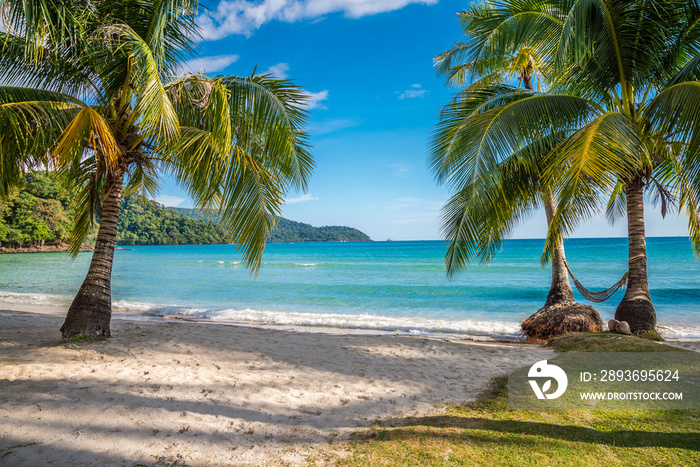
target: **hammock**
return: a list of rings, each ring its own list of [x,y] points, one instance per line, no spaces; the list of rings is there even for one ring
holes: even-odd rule
[[[628,273],[626,271],[620,280],[611,287],[605,290],[598,292],[593,292],[587,289],[577,280],[566,261],[565,260],[565,265],[568,272],[576,287],[583,297],[590,301],[598,303],[603,302],[611,297],[621,288],[627,285]]]

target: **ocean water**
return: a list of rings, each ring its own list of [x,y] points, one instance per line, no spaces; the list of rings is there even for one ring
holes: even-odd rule
[[[443,265],[445,246],[441,241],[267,244],[259,277],[253,278],[232,245],[161,246],[138,246],[116,251],[112,287],[114,312],[188,316],[202,319],[415,332],[440,332],[498,336],[515,336],[520,322],[543,305],[550,283],[550,268],[538,266],[543,240],[507,240],[491,265],[472,264],[453,280],[447,280]],[[648,238],[650,288],[662,333],[669,337],[700,337],[700,263],[694,258],[688,238]],[[82,253],[74,260],[61,253],[0,255],[0,302],[20,303],[65,307],[84,279],[91,253]],[[591,291],[609,288],[626,272],[627,239],[606,239],[571,239],[566,242],[566,256],[577,278]],[[594,305],[605,321],[611,318],[624,292],[619,292],[607,302]],[[576,291],[578,301],[587,303]]]

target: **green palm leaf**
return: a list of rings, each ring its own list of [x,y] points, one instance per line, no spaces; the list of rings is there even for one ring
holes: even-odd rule
[[[430,165],[438,180],[452,186],[463,186],[474,183],[495,167],[501,161],[525,145],[535,143],[548,134],[574,125],[589,118],[594,109],[588,101],[575,97],[563,95],[540,94],[527,91],[518,91],[507,96],[508,102],[475,115],[470,101],[446,108],[433,136]]]
[[[177,137],[179,129],[179,124],[177,115],[162,83],[159,71],[159,64],[150,47],[130,26],[122,24],[116,24],[105,27],[100,31],[110,48],[112,54],[116,55],[119,59],[114,60],[111,66],[128,69],[127,82],[122,84],[122,92],[126,91],[126,86],[133,87],[136,104],[129,119],[129,123],[134,124],[138,123],[144,135],[149,138],[162,139],[166,141]],[[130,104],[131,100],[124,96],[119,100],[123,108]]]

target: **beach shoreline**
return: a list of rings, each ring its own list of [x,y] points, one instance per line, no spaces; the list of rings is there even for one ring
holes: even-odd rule
[[[61,244],[59,245],[48,245],[41,247],[11,248],[6,248],[4,247],[0,248],[0,254],[12,255],[13,254],[25,254],[48,253],[68,253],[70,250],[70,244]],[[80,246],[79,252],[94,252],[94,245],[86,245],[88,244]]]
[[[308,332],[259,326],[221,325],[172,319],[150,320],[116,316],[112,322],[112,339],[88,344],[60,344],[61,310],[0,310],[0,451],[3,461],[18,465],[40,465],[49,461],[66,465],[178,462],[193,465],[277,465],[284,462],[299,466],[340,446],[354,434],[381,419],[437,413],[442,405],[474,401],[495,376],[507,373],[514,349],[524,364],[550,357],[554,351],[536,345],[471,341],[384,333]]]
[[[550,278],[548,269],[537,267],[541,246],[537,241],[514,240],[490,266],[475,265],[453,280],[446,279],[443,265],[444,247],[440,242],[394,242],[390,244],[303,244],[269,245],[260,275],[255,279],[229,245],[136,247],[131,251],[116,251],[112,288],[113,312],[171,316],[220,322],[271,324],[303,330],[307,327],[378,330],[419,334],[446,334],[513,339],[517,338],[522,320],[542,307]],[[700,338],[700,309],[697,261],[689,254],[687,240],[653,239],[650,243],[650,268],[660,273],[651,292],[657,310],[658,330],[666,338]],[[3,255],[4,267],[0,278],[0,310],[5,302],[68,307],[88,270],[90,255],[82,252],[74,261],[67,255]],[[619,240],[573,239],[569,250],[576,272],[590,290],[604,289],[620,277],[627,264],[625,257],[628,246]],[[619,296],[595,306],[604,322],[614,317]],[[613,261],[593,252],[616,251]]]

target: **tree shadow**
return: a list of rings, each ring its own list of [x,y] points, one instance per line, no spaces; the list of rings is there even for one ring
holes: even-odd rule
[[[417,418],[393,419],[387,426],[393,428],[383,433],[382,439],[387,441],[403,439],[408,436],[416,436],[415,427],[438,428],[457,428],[465,431],[443,430],[432,430],[421,432],[420,436],[450,439],[463,438],[486,443],[494,441],[496,435],[508,434],[519,435],[514,437],[500,436],[496,439],[499,444],[511,444],[519,446],[527,442],[527,437],[533,437],[531,443],[540,443],[542,438],[554,440],[632,448],[662,448],[700,451],[700,432],[670,432],[639,430],[604,430],[588,427],[555,423],[515,420],[495,420],[484,417],[431,416]]]

